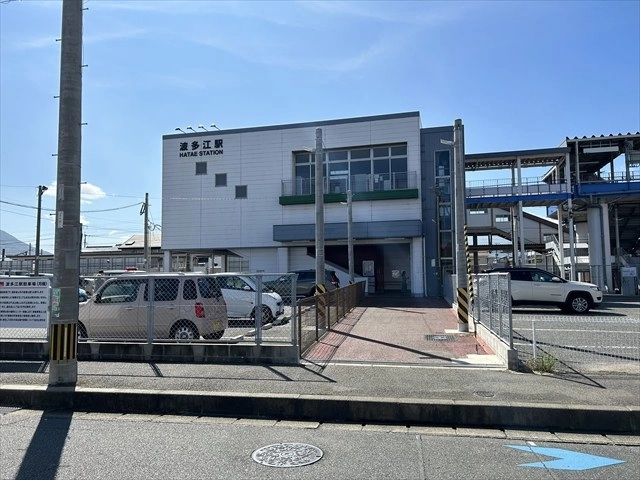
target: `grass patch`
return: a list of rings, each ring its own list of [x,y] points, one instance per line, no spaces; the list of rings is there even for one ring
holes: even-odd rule
[[[547,373],[554,373],[557,362],[557,359],[552,355],[548,353],[545,353],[541,355],[531,359],[527,362],[528,366],[532,370],[536,372]]]

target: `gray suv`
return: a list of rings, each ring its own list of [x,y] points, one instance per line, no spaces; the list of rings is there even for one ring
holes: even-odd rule
[[[296,293],[296,298],[302,298],[315,295],[316,289],[316,271],[310,270],[294,270],[289,273],[297,274]],[[279,293],[282,297],[287,299],[291,296],[292,282],[293,281],[291,275],[284,275],[274,280],[264,282],[264,287]],[[340,282],[334,270],[325,270],[325,285],[329,291],[340,287]]]

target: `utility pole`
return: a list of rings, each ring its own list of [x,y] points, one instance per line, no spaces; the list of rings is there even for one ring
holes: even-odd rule
[[[348,247],[348,259],[349,279],[350,283],[354,283],[354,244],[352,232],[352,192],[350,188],[347,192],[347,200],[348,218],[347,225]]]
[[[325,252],[324,229],[324,210],[323,187],[324,183],[323,172],[323,161],[324,155],[323,150],[322,129],[317,127],[316,132],[315,163],[315,190],[316,222],[315,229],[316,263],[316,286],[325,285]]]
[[[77,326],[79,310],[78,296],[81,241],[82,232],[80,222],[82,91],[82,18],[83,0],[62,0],[62,22],[57,169],[56,214],[54,262],[54,275],[52,285],[52,301],[50,319],[50,351],[49,386],[75,385],[77,381]]]
[[[143,208],[144,210],[144,246],[145,268],[146,271],[151,271],[151,259],[149,241],[149,230],[148,213],[149,207],[148,192],[145,195],[145,200]]]
[[[464,332],[468,331],[468,316],[470,307],[465,242],[466,214],[465,196],[465,173],[463,128],[461,119],[456,119],[454,125],[454,138],[453,143],[455,187],[455,221],[456,255],[457,296],[458,324],[459,331]]]
[[[40,254],[41,218],[41,201],[42,195],[48,188],[42,185],[39,185],[38,188],[37,212],[36,233],[36,241],[34,265],[34,275],[37,276],[39,275],[39,258]]]

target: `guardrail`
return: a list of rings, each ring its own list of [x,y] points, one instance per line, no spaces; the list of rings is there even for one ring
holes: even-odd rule
[[[364,296],[365,288],[365,282],[358,282],[321,294],[299,300],[296,305],[296,322],[298,326],[298,343],[300,356],[314,344],[318,341],[338,322],[357,306]]]

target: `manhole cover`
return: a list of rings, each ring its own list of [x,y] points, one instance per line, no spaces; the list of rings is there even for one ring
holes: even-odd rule
[[[451,335],[439,334],[435,334],[437,335],[425,335],[425,340],[430,341],[453,341],[455,340],[455,336]]]
[[[321,459],[324,453],[318,448],[309,444],[297,443],[279,443],[260,448],[254,451],[252,455],[253,460],[263,465],[274,467],[293,467],[309,465]]]
[[[473,393],[475,394],[474,395],[481,397],[488,398],[494,397],[496,395],[492,392],[486,391],[477,391]]]

